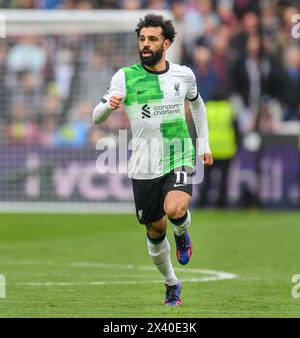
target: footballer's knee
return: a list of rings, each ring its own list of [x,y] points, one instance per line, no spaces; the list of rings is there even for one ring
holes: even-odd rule
[[[164,208],[165,213],[166,213],[169,219],[176,219],[184,217],[186,215],[190,198],[190,197],[186,192],[180,191],[169,191],[165,199]]]
[[[156,222],[150,223],[146,225],[146,229],[147,233],[148,236],[153,239],[157,239],[163,237],[166,233],[166,228],[167,224],[166,219],[164,216],[162,219]]]
[[[159,231],[150,227],[147,227],[147,233],[148,237],[150,237],[152,239],[158,239],[164,236],[166,232],[164,231]]]
[[[185,203],[181,203],[178,201],[179,202],[170,203],[165,205],[165,211],[169,219],[175,219],[183,217],[186,213],[187,212],[187,208]]]

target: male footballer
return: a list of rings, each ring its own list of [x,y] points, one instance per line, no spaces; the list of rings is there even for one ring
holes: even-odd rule
[[[132,132],[132,155],[129,166],[128,174],[132,181],[135,204],[138,221],[146,226],[148,251],[152,260],[162,275],[166,286],[166,294],[164,304],[172,306],[180,305],[182,284],[175,274],[170,257],[170,246],[166,236],[167,218],[173,224],[177,258],[180,264],[184,265],[188,263],[192,254],[192,243],[187,230],[191,223],[191,215],[188,209],[189,201],[192,194],[192,184],[188,179],[194,170],[195,160],[195,153],[186,122],[185,111],[185,99],[189,103],[198,138],[202,141],[201,151],[198,155],[204,164],[209,166],[213,164],[213,160],[208,141],[208,131],[205,106],[198,92],[194,73],[190,68],[171,63],[166,60],[166,51],[174,40],[176,34],[172,21],[165,19],[162,15],[147,14],[138,24],[136,30],[139,47],[140,64],[122,68],[113,76],[108,90],[93,112],[93,120],[95,124],[104,122],[112,112],[124,104],[130,121]]]

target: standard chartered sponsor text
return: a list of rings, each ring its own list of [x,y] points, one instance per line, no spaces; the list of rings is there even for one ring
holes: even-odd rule
[[[153,115],[157,115],[174,114],[180,114],[181,110],[180,108],[180,104],[179,103],[177,104],[159,105],[153,106],[153,111],[154,109]]]

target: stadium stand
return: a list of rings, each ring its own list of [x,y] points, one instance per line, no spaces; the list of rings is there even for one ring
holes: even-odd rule
[[[21,0],[9,1],[1,0],[0,8],[19,10],[23,9],[54,10],[72,9],[89,13],[95,10],[170,10],[175,19],[180,47],[176,49],[176,62],[190,66],[195,72],[200,93],[205,101],[209,101],[217,89],[222,88],[234,108],[239,130],[242,134],[257,133],[264,136],[288,134],[295,137],[299,135],[300,105],[300,38],[296,39],[291,34],[293,24],[292,17],[300,11],[298,1],[287,1],[191,0],[144,0],[129,1],[125,0]],[[119,129],[129,129],[128,120],[122,109],[113,114],[106,123],[96,128],[91,125],[91,109],[101,98],[106,89],[111,77],[118,68],[137,62],[136,43],[134,33],[113,33],[90,34],[44,34],[10,35],[0,41],[0,145],[17,147],[31,146],[65,148],[95,148],[96,141],[103,136],[117,137]]]

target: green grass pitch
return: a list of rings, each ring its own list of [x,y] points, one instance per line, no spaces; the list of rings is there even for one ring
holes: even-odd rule
[[[172,250],[172,260],[179,276],[183,281],[182,306],[173,308],[163,306],[164,288],[159,272],[154,270],[146,249],[146,240],[144,227],[138,224],[133,215],[106,215],[0,214],[0,274],[4,275],[6,280],[6,298],[0,299],[0,317],[164,317],[300,317],[300,298],[292,298],[292,275],[300,273],[300,214],[296,212],[216,211],[194,211],[192,213],[191,237],[193,241],[193,255],[190,263],[182,268],[176,260],[172,230],[169,223],[168,236]],[[201,270],[211,270],[227,272],[236,275],[235,279],[205,280],[211,274]]]

